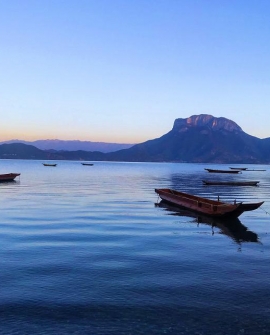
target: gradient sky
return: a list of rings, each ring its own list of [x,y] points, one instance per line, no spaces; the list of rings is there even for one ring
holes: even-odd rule
[[[125,143],[137,143],[162,136],[171,129],[176,118],[186,118],[192,115],[208,114],[233,120],[246,132],[260,138],[270,137],[270,0],[70,0],[0,0],[0,140],[18,139],[29,140],[43,139],[82,140]]]

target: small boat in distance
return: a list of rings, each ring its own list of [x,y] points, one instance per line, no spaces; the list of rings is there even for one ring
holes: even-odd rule
[[[224,170],[214,169],[206,168],[204,169],[211,173],[232,173],[236,174],[242,171],[238,170]]]
[[[93,166],[95,164],[91,163],[80,163],[83,165],[89,166]]]
[[[244,170],[247,171],[267,171],[264,169],[246,169],[248,170]]]
[[[155,189],[155,191],[159,196],[164,201],[177,206],[181,208],[185,208],[205,215],[222,219],[232,218],[236,218],[246,211],[251,211],[256,209],[260,207],[264,202],[251,203],[236,202],[236,200],[232,203],[221,202],[218,196],[218,200],[213,200],[189,194],[175,190],[171,189]]]
[[[235,170],[237,170],[244,171],[248,169],[245,167],[230,167],[230,169]]]
[[[260,181],[216,181],[204,180],[202,181],[204,185],[221,185],[238,186],[257,186],[259,182]]]
[[[0,182],[5,182],[12,181],[18,176],[20,176],[20,173],[8,173],[4,174],[0,174]]]
[[[48,166],[55,167],[57,166],[57,164],[53,164],[43,163],[44,166]]]

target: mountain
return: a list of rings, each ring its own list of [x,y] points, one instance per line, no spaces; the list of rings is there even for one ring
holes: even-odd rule
[[[218,118],[211,115],[203,114],[199,115],[194,115],[185,119],[180,118],[175,120],[173,127],[168,133],[158,138],[134,145],[129,148],[107,153],[77,150],[73,151],[52,151],[41,150],[32,146],[20,143],[6,144],[0,145],[0,158],[54,159],[116,161],[147,162],[181,162],[204,163],[255,163],[266,164],[270,163],[270,138],[262,139],[252,136],[246,133],[234,122],[223,117]]]
[[[135,144],[112,143],[100,142],[83,141],[75,140],[69,140],[67,141],[55,139],[48,139],[46,140],[38,140],[30,142],[31,141],[17,140],[13,140],[0,142],[0,144],[22,143],[32,145],[39,149],[44,150],[54,150],[61,151],[59,150],[68,151],[75,151],[79,150],[88,151],[99,151],[104,153],[117,151],[117,150],[129,148]]]
[[[172,130],[159,138],[135,145],[128,149],[107,154],[108,160],[131,161],[145,161],[160,162],[164,161],[177,162],[191,162],[198,163],[202,162],[219,163],[270,163],[270,139],[259,139],[246,133],[234,122],[223,117],[216,118],[211,115],[202,114],[200,115],[194,115],[185,119],[180,118],[175,120]]]

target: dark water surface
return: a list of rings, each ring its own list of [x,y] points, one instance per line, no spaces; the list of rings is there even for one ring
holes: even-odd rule
[[[216,334],[246,335],[270,334],[270,172],[269,166],[258,166],[244,165],[250,169],[266,169],[266,171],[246,171],[239,175],[214,175],[207,172],[203,168],[229,168],[224,165],[153,163],[121,163],[95,162],[93,166],[83,166],[78,162],[58,161],[57,167],[44,167],[41,161],[0,160],[0,173],[19,172],[22,176],[15,182],[0,184],[1,209],[0,236],[0,334],[197,334],[201,335]],[[261,208],[241,215],[240,222],[225,227],[219,223],[195,217],[184,211],[177,212],[171,208],[154,206],[158,199],[154,188],[168,187],[216,199],[218,195],[223,201],[266,201]],[[260,187],[203,186],[202,179],[260,180]]]

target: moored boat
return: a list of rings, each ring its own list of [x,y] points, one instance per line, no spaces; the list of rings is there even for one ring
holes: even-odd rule
[[[213,169],[206,168],[204,169],[211,173],[231,173],[236,174],[242,171],[239,170],[232,170],[234,169],[229,170],[225,170]]]
[[[0,182],[3,182],[12,181],[18,176],[20,176],[20,173],[8,173],[4,174],[0,174]]]
[[[48,166],[55,167],[57,166],[57,164],[53,164],[43,163],[44,166]]]
[[[259,181],[218,181],[202,180],[203,184],[208,185],[220,185],[237,186],[258,186]]]
[[[236,218],[246,211],[251,211],[256,209],[260,207],[264,202],[251,203],[236,202],[230,203],[223,202],[219,200],[213,200],[189,194],[175,190],[171,189],[155,189],[155,191],[159,196],[163,200],[174,205],[184,208],[213,217],[224,218]]]
[[[81,163],[82,165],[89,166],[93,166],[95,164],[91,163]]]
[[[246,169],[248,170],[244,170],[247,171],[266,171],[266,169]]]
[[[230,167],[230,169],[235,170],[237,170],[244,171],[248,169],[245,167]]]

